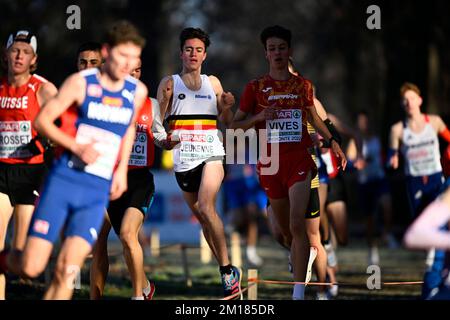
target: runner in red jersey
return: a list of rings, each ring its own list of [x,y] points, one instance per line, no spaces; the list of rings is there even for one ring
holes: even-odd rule
[[[161,121],[159,105],[156,99],[147,98],[136,120],[136,135],[128,165],[128,190],[118,199],[110,202],[107,211],[107,215],[94,249],[91,267],[90,282],[91,289],[90,294],[90,299],[100,299],[103,293],[109,266],[107,248],[108,236],[112,226],[122,242],[125,260],[130,273],[133,290],[132,300],[151,300],[155,291],[155,285],[148,280],[144,270],[144,261],[142,248],[139,242],[138,236],[143,224],[145,217],[149,210],[153,201],[155,189],[153,176],[150,170],[154,162],[154,144],[163,146],[167,135]],[[141,60],[138,65],[130,74],[139,80],[141,73]]]
[[[32,124],[42,105],[57,93],[56,87],[45,79],[33,73],[36,69],[37,57],[37,38],[28,31],[19,31],[9,36],[6,46],[7,75],[0,79],[0,251],[4,249],[7,230],[10,219],[14,213],[14,235],[12,245],[13,251],[20,251],[24,248],[28,229],[34,208],[35,201],[39,194],[40,187],[47,170],[44,161],[44,146]],[[0,300],[5,298],[5,277],[0,274]],[[12,259],[17,256],[13,253]]]
[[[259,138],[267,140],[267,151],[268,157],[260,154],[258,166],[260,183],[267,193],[276,218],[284,236],[288,238],[292,234],[291,252],[294,280],[298,282],[305,282],[310,247],[306,233],[305,218],[310,191],[311,181],[316,172],[316,167],[307,149],[313,145],[306,128],[306,121],[310,122],[323,137],[330,143],[333,150],[340,158],[342,167],[345,168],[346,162],[345,156],[340,148],[318,115],[314,106],[312,85],[310,81],[293,75],[289,72],[288,65],[289,58],[292,54],[291,43],[291,31],[279,26],[265,28],[261,35],[261,40],[264,46],[266,57],[269,63],[269,74],[252,81],[247,85],[241,98],[240,107],[235,115],[232,127],[246,130],[254,126],[259,132]],[[305,286],[297,283],[294,287],[293,299],[303,299]],[[270,171],[279,164],[275,173]]]

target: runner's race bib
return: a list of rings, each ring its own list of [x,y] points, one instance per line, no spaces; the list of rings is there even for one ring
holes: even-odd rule
[[[27,158],[33,156],[31,152],[27,147],[28,143],[32,140],[32,136],[31,121],[0,121],[0,158]]]
[[[137,132],[131,154],[130,155],[129,165],[134,166],[139,166],[143,167],[147,166],[147,140],[148,138],[146,133],[144,132]]]
[[[194,130],[192,131],[180,130],[179,134],[180,144],[180,160],[183,162],[192,162],[204,159],[207,159],[216,155],[215,150],[215,139],[218,139],[217,130]]]
[[[300,142],[302,138],[302,114],[301,110],[295,109],[287,109],[283,110],[277,110],[277,119],[270,120],[266,120],[267,138],[267,143],[281,143]]]
[[[417,148],[410,148],[406,154],[408,161],[409,169],[409,173],[414,176],[425,176],[440,171],[441,169],[438,162],[436,160],[435,152],[435,148],[432,142],[428,143],[423,143],[423,145]]]
[[[111,179],[115,167],[119,152],[121,143],[121,137],[115,133],[99,128],[85,124],[80,124],[77,131],[76,140],[77,144],[87,144],[95,141],[94,148],[100,154],[95,162],[89,165],[87,165],[76,156],[72,154],[71,161],[72,167],[84,170],[86,172],[103,178],[109,180]]]

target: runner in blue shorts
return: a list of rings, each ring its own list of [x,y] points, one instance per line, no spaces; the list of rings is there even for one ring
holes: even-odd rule
[[[393,125],[390,132],[390,146],[389,165],[394,169],[399,168],[399,150],[403,156],[407,187],[412,216],[415,217],[442,192],[444,178],[440,161],[440,153],[438,136],[450,143],[450,131],[438,115],[425,114],[421,112],[422,99],[420,89],[413,83],[404,83],[400,90],[401,101],[406,115],[405,119]],[[434,261],[428,265],[428,269],[425,274],[422,294],[422,298],[427,298],[433,289],[438,287],[442,281],[441,273],[444,267],[445,252],[440,250],[431,250],[428,261]]]
[[[63,83],[57,96],[49,101],[37,116],[34,125],[37,131],[51,140],[66,151],[56,160],[46,180],[42,194],[29,229],[29,234],[20,265],[8,264],[10,270],[26,277],[36,277],[45,269],[55,243],[63,226],[65,239],[58,256],[52,282],[43,299],[71,299],[73,292],[73,283],[79,272],[96,239],[104,217],[104,209],[110,200],[117,199],[127,188],[127,175],[128,161],[135,134],[135,117],[147,96],[147,90],[144,84],[128,75],[138,62],[145,41],[133,25],[125,21],[120,21],[110,28],[101,51],[106,63],[99,69],[93,68],[72,75]],[[53,123],[68,108],[77,115],[72,130],[63,131]],[[7,256],[4,252],[0,258],[0,269],[4,269]]]

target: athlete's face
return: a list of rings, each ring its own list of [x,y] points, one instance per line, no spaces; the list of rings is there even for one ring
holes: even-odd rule
[[[420,107],[423,101],[421,97],[415,91],[409,90],[404,93],[402,100],[402,104],[404,108],[406,113],[409,115],[419,112],[420,112]]]
[[[291,57],[292,52],[291,48],[289,48],[288,44],[285,40],[275,37],[271,37],[266,40],[266,58],[268,61],[270,66],[279,69],[285,69],[288,65],[290,55]]]
[[[93,51],[87,50],[89,51],[83,51],[79,53],[77,61],[77,65],[78,71],[84,70],[89,68],[100,67],[102,63],[102,57],[100,52],[98,51]]]
[[[365,114],[359,114],[357,118],[357,126],[360,131],[364,133],[367,132],[368,128],[368,123],[369,125],[368,118]]]
[[[23,42],[14,42],[8,49],[6,53],[7,57],[8,65],[8,71],[15,75],[26,73],[29,72],[31,66],[36,63],[37,59],[37,55],[35,54],[33,49],[30,44]]]
[[[112,77],[116,79],[125,79],[132,71],[138,64],[138,63],[142,49],[138,46],[131,42],[128,42],[117,45],[113,48],[103,47],[102,52],[105,58],[105,63]]]
[[[140,79],[141,75],[141,68],[142,62],[141,64],[141,59],[138,60],[138,65],[134,68],[130,74],[133,77],[137,79]]]
[[[180,57],[183,63],[183,67],[189,70],[195,70],[200,68],[207,55],[205,45],[200,39],[196,38],[186,40],[184,44],[183,49],[180,54]]]

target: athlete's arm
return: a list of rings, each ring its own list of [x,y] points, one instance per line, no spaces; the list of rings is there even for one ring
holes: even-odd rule
[[[138,81],[136,89],[134,104],[134,112],[133,117],[127,130],[124,136],[122,141],[122,145],[119,157],[119,162],[118,166],[115,171],[113,177],[110,192],[110,199],[114,200],[120,197],[127,188],[127,180],[128,164],[130,155],[135,138],[136,134],[136,127],[135,123],[140,110],[144,103],[148,93],[146,86],[142,82]]]
[[[307,112],[307,119],[311,124],[323,137],[329,141],[332,137],[332,136],[328,129],[317,113],[316,109],[314,105],[313,105],[306,108]],[[342,161],[340,165],[344,171],[347,163],[345,155],[342,151],[339,145],[334,138],[331,142],[331,148],[337,157]]]
[[[429,115],[430,121],[433,127],[442,139],[443,139],[448,143],[450,143],[450,131],[440,116],[436,115]]]
[[[394,169],[397,169],[399,165],[399,157],[398,152],[400,145],[400,140],[402,128],[402,123],[400,122],[392,126],[391,128],[389,140],[388,164],[388,165]]]
[[[173,87],[174,85],[172,76],[166,76],[166,77],[162,79],[158,87],[157,94],[157,99],[160,106],[160,110],[161,118],[164,121],[166,112],[170,111],[169,109],[169,105],[173,95]]]
[[[324,121],[328,118],[327,112],[326,111],[323,105],[318,99],[314,97],[314,105],[316,109],[316,111],[320,118]]]
[[[36,129],[38,133],[46,137],[58,145],[63,147],[79,157],[84,163],[89,164],[94,162],[100,154],[93,147],[94,142],[87,144],[77,144],[74,137],[67,134],[55,125],[54,122],[64,111],[74,104],[78,106],[83,102],[85,94],[86,82],[82,76],[76,73],[66,79],[55,96],[49,100],[43,105],[33,123],[34,128]]]
[[[450,188],[446,188],[448,189],[437,199],[428,206],[419,216],[407,231],[404,238],[405,245],[410,248],[423,249],[434,248],[446,250],[450,249],[450,232],[447,230],[441,230],[439,229],[450,220]]]
[[[158,101],[155,99],[151,98],[152,104],[152,117],[153,121],[152,126],[152,131],[154,139],[154,142],[158,147],[162,148],[169,149],[167,141],[167,133],[162,123],[160,112],[160,107]]]
[[[219,117],[219,121],[223,122],[226,126],[228,128],[233,120],[233,113],[231,109],[235,102],[235,98],[231,92],[224,92],[221,84],[218,78],[214,76],[209,76],[210,81],[217,98],[217,102]]]
[[[46,82],[41,85],[38,90],[36,95],[39,105],[42,106],[49,100],[55,96],[58,92],[58,91],[54,84],[50,82]]]

